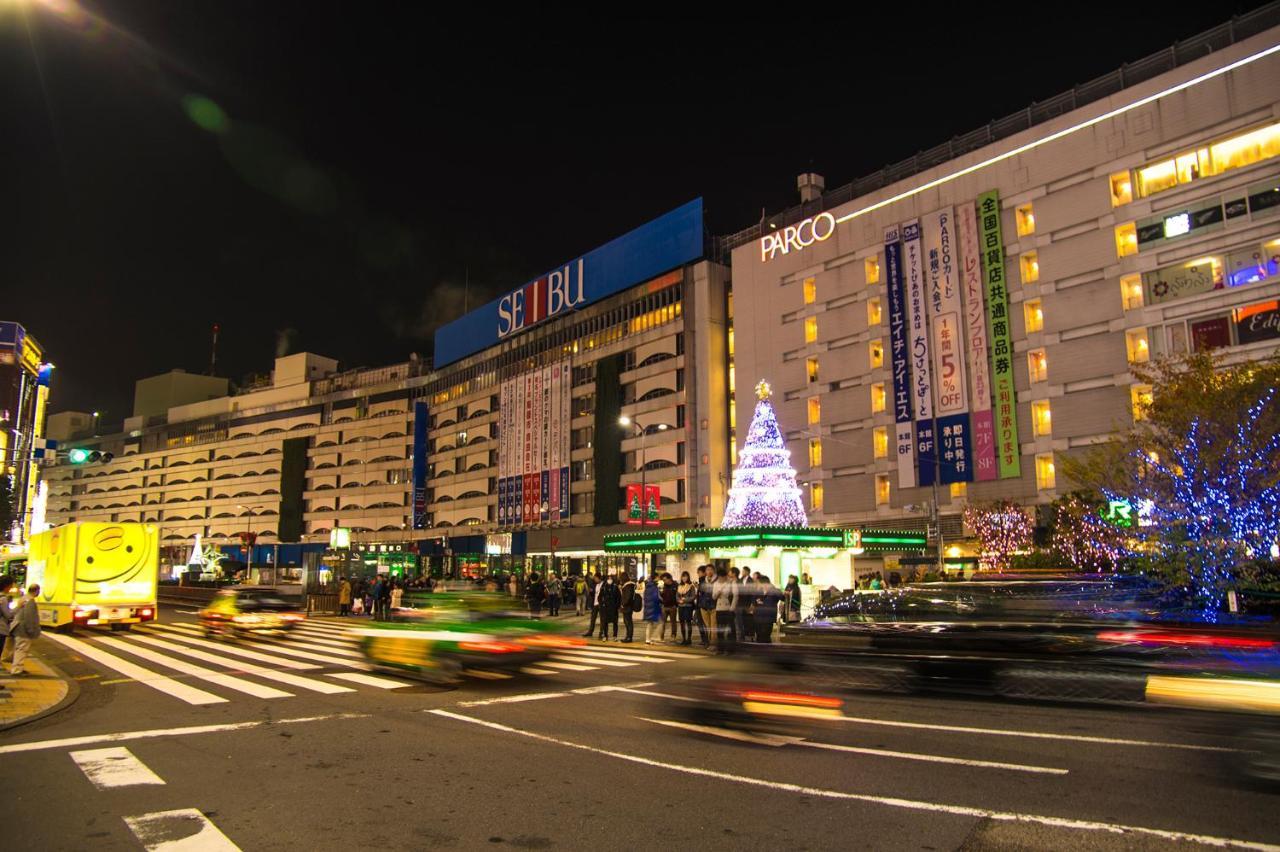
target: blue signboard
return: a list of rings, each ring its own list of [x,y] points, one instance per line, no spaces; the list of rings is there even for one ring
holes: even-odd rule
[[[437,369],[483,350],[555,316],[578,309],[703,257],[703,201],[700,197],[569,262],[440,328],[435,335],[434,365]]]

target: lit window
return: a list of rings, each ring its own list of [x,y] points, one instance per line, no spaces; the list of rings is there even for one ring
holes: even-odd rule
[[[1045,350],[1041,348],[1029,352],[1027,356],[1029,380],[1032,383],[1045,382],[1047,379],[1047,359]]]
[[[883,367],[884,361],[884,352],[882,340],[876,339],[869,342],[869,363],[871,369],[877,369]]]
[[[963,498],[967,496],[967,483],[963,482],[955,482],[950,485],[950,496],[954,499]]]
[[[1035,219],[1033,211],[1033,207],[1031,203],[1026,203],[1015,208],[1015,216],[1017,232],[1019,236],[1027,236],[1035,233]]]
[[[1041,437],[1050,435],[1052,431],[1050,403],[1046,400],[1032,402],[1031,411],[1033,423],[1033,432],[1036,437]]]
[[[888,505],[890,500],[890,485],[889,476],[884,474],[878,474],[875,478],[875,498],[877,506]]]
[[[822,448],[820,439],[816,438],[811,438],[808,445],[810,467],[817,467],[822,465]]]
[[[818,360],[815,358],[806,358],[806,367],[808,382],[813,383],[818,381]]]
[[[1134,422],[1146,419],[1147,413],[1153,398],[1151,385],[1139,384],[1131,386],[1131,405]]]
[[[1273,124],[1209,146],[1210,155],[1205,174],[1217,174],[1227,170],[1242,167],[1280,155],[1280,124]]]
[[[866,284],[870,285],[879,283],[880,277],[880,267],[877,255],[865,259],[864,263]]]
[[[1043,314],[1041,302],[1039,299],[1024,301],[1024,313],[1026,325],[1027,334],[1042,331],[1043,327]]]
[[[807,317],[804,322],[805,343],[814,343],[817,339],[817,317]]]
[[[1038,257],[1037,252],[1033,251],[1021,255],[1020,260],[1021,280],[1024,285],[1038,281],[1039,274]]]
[[[1037,487],[1040,490],[1053,490],[1056,485],[1056,474],[1053,454],[1044,454],[1035,456],[1035,463]]]
[[[1116,226],[1115,231],[1115,240],[1118,257],[1125,257],[1138,253],[1138,243],[1135,222],[1129,222]]]
[[[803,298],[806,305],[815,303],[816,299],[816,278],[810,277],[803,280]]]
[[[728,328],[728,337],[727,341],[728,349],[728,354],[731,359],[735,355],[735,339],[733,327]]]
[[[730,363],[728,374],[728,379],[729,391],[732,395],[736,390],[736,369],[734,365]]]
[[[1139,328],[1126,333],[1126,345],[1128,360],[1132,363],[1140,363],[1147,362],[1150,357],[1147,328]]]
[[[1110,177],[1111,202],[1113,207],[1118,207],[1133,201],[1132,181],[1129,171],[1114,173]]]
[[[1141,277],[1138,273],[1121,277],[1120,282],[1123,308],[1126,312],[1144,307],[1144,297]]]
[[[1171,188],[1177,184],[1177,169],[1174,159],[1170,159],[1137,170],[1139,194],[1144,197]]]
[[[884,412],[886,405],[886,393],[884,383],[875,383],[871,385],[871,408],[873,413]]]
[[[820,423],[821,417],[821,406],[819,397],[813,397],[808,400],[807,406],[808,424],[813,425]]]
[[[881,324],[882,320],[881,301],[879,297],[874,297],[869,299],[867,303],[868,319],[868,324],[873,327]]]
[[[873,438],[874,458],[885,458],[888,454],[888,440],[887,427],[876,427],[873,431]]]
[[[822,483],[813,483],[810,488],[811,494],[811,511],[822,511],[823,507],[824,491]]]

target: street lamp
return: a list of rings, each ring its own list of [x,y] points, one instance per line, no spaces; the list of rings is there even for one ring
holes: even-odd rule
[[[238,503],[235,508],[245,510],[248,514],[248,519],[246,523],[246,530],[244,539],[245,547],[245,570],[247,575],[251,569],[252,547],[251,540],[255,538],[252,532],[252,525],[253,513],[255,509],[260,510],[266,508],[263,506],[246,506]],[[273,581],[274,579],[274,570],[273,572]]]
[[[640,438],[641,501],[642,505],[647,498],[645,489],[647,484],[646,451],[646,440],[648,429],[626,415],[621,415],[618,421],[621,426],[633,428]],[[653,427],[660,431],[664,431],[669,428],[667,423],[660,423]],[[644,512],[642,508],[641,524],[644,524]]]

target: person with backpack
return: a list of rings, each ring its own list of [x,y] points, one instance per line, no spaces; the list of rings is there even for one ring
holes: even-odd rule
[[[621,587],[621,610],[625,632],[625,637],[621,641],[630,644],[633,640],[634,627],[633,617],[640,599],[636,592],[636,582],[627,575]]]
[[[587,598],[588,590],[588,583],[585,575],[579,574],[574,580],[573,586],[574,592],[575,613],[578,617],[584,615],[588,604]]]
[[[691,581],[687,571],[683,571],[676,590],[677,596],[677,603],[680,631],[680,639],[679,644],[687,646],[692,643],[692,623],[697,593],[697,587]]]
[[[547,598],[548,614],[553,617],[559,615],[561,600],[563,589],[563,583],[558,577],[555,572],[551,572],[548,580],[545,585],[546,594]]]
[[[654,636],[658,631],[658,627],[662,620],[663,614],[661,595],[657,581],[651,577],[645,584],[643,595],[643,602],[642,606],[643,618],[646,624],[646,644],[654,644]]]
[[[710,648],[710,642],[715,636],[715,604],[711,593],[712,575],[710,565],[700,565],[697,569],[697,585],[696,603],[701,644],[704,649]]]
[[[598,594],[600,619],[600,641],[608,641],[608,627],[612,626],[614,642],[618,640],[618,618],[621,601],[621,593],[613,575],[609,575],[600,586]]]

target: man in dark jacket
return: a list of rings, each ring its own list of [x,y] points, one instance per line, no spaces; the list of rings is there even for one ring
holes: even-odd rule
[[[545,597],[545,587],[538,574],[534,573],[530,575],[525,596],[529,606],[531,618],[540,618],[543,601]]]
[[[636,582],[628,576],[625,576],[621,588],[621,612],[626,636],[620,641],[628,643],[633,641],[634,624],[633,619],[634,613],[633,602],[636,592]]]
[[[600,637],[601,641],[607,641],[610,626],[612,626],[614,641],[618,640],[618,618],[621,601],[621,595],[619,587],[614,577],[610,574],[603,582],[598,593],[600,617]]]
[[[715,606],[711,592],[712,574],[710,565],[700,565],[697,569],[697,592],[696,603],[698,616],[697,621],[702,647],[708,649],[710,639],[714,638],[715,632]]]
[[[777,619],[778,605],[783,596],[780,590],[772,584],[768,577],[762,573],[756,573],[756,582],[752,587],[755,596],[754,613],[755,641],[762,643],[770,643],[772,639],[772,630]]]
[[[601,581],[597,571],[587,577],[587,603],[590,607],[590,619],[589,626],[582,636],[589,637],[594,634],[596,624],[599,613],[599,607],[598,594]]]

